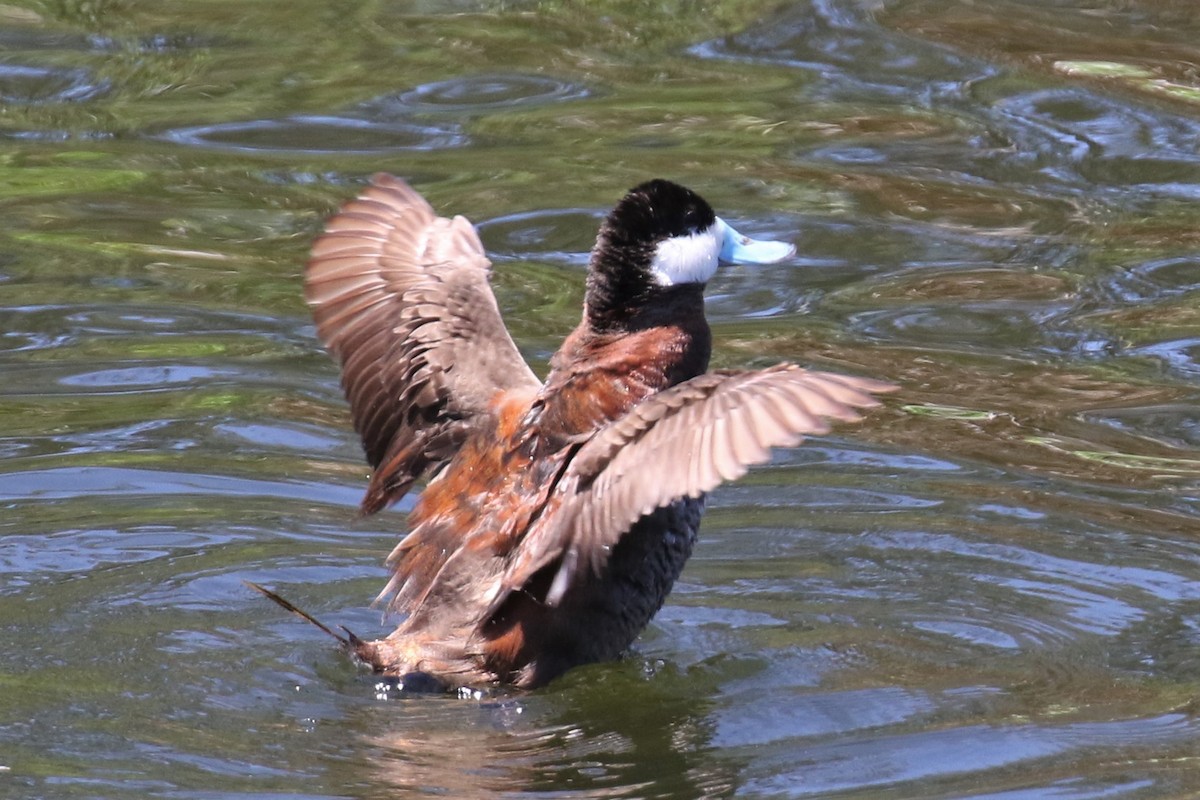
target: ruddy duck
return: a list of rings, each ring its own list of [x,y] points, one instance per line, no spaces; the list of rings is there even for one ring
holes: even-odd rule
[[[878,405],[872,394],[897,388],[876,380],[812,371],[788,363],[760,370],[707,372],[712,342],[701,293],[721,261],[762,264],[791,256],[791,245],[749,240],[720,219],[698,194],[664,179],[634,187],[605,218],[590,257],[582,320],[553,357],[545,383],[535,378],[508,334],[489,286],[489,262],[473,226],[464,217],[442,218],[406,183],[382,173],[331,220],[313,248],[304,283],[320,337],[342,365],[342,384],[373,473],[361,509],[371,515],[403,497],[421,476],[432,476],[409,517],[410,530],[387,559],[393,576],[379,597],[407,617],[389,637],[370,642],[329,632],[376,672],[425,689],[496,683],[539,687],[576,665],[617,658],[659,610],[694,546],[706,492],[769,459],[769,447],[796,446],[805,435],[826,433],[829,420],[857,421],[856,410]],[[287,608],[315,620],[262,589]]]

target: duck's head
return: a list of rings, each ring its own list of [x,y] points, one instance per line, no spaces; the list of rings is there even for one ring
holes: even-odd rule
[[[719,263],[761,264],[777,262],[794,254],[796,248],[784,242],[758,241],[743,236],[716,215],[710,205],[695,192],[667,180],[655,179],[631,189],[606,217],[591,253],[584,312],[594,330],[618,330],[665,294],[692,289],[698,293],[716,271]]]

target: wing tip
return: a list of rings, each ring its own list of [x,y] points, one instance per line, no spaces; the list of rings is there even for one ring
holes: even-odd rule
[[[572,580],[587,570],[602,570],[605,558],[596,546],[620,535],[641,516],[684,498],[695,498],[725,482],[743,477],[751,466],[769,461],[773,450],[799,445],[806,437],[829,433],[834,422],[853,423],[864,418],[856,411],[881,405],[872,394],[896,392],[901,386],[877,379],[808,370],[795,364],[783,363],[759,370],[706,373],[653,396],[654,409],[644,402],[613,422],[581,449],[571,467],[582,490],[567,509],[560,509],[563,519],[558,535],[548,535],[540,542],[542,555],[539,566],[552,562],[556,553],[561,559],[544,601],[550,606],[560,603]],[[627,503],[621,514],[613,514],[612,504],[598,499],[605,493],[594,489],[606,469],[631,457],[629,446],[644,446],[655,429],[668,432],[650,445],[655,456],[668,454],[673,441],[699,429],[699,439],[690,450],[692,462],[683,471],[685,482],[664,494],[661,480],[648,503]],[[510,571],[508,585],[519,584],[533,573]],[[599,518],[620,523],[597,531],[594,527]],[[615,480],[625,483],[629,475],[621,464]],[[711,415],[687,410],[708,404]]]

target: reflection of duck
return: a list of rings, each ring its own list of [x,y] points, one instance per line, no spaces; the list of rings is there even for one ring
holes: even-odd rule
[[[712,758],[725,699],[716,700],[733,673],[742,679],[757,658],[706,659],[686,670],[675,665],[657,669],[651,681],[638,664],[556,684],[552,698],[463,704],[405,703],[401,714],[381,714],[377,705],[347,704],[338,719],[338,737],[354,741],[355,752],[370,752],[369,758],[333,759],[323,770],[326,785],[369,783],[399,797],[443,796],[486,800],[517,797],[600,798],[729,798],[746,782],[747,752],[720,745],[721,758]]]
[[[769,447],[796,445],[804,435],[825,432],[827,418],[853,422],[890,384],[782,365],[755,371],[706,373],[712,343],[701,292],[721,260],[760,264],[792,255],[788,244],[750,241],[725,224],[697,194],[665,180],[653,180],[630,190],[604,221],[591,256],[582,321],[552,359],[546,383],[537,381],[509,338],[488,283],[489,263],[472,226],[463,218],[439,219],[425,200],[396,178],[382,175],[329,222],[308,266],[305,289],[322,339],[342,363],[342,382],[373,473],[362,508],[370,514],[401,498],[421,475],[434,475],[410,516],[412,529],[388,558],[393,575],[381,596],[408,616],[392,635],[379,641],[344,640],[351,650],[380,673],[441,687],[494,682],[539,686],[577,664],[614,658],[628,647],[662,604],[693,548],[706,492],[769,458]]]

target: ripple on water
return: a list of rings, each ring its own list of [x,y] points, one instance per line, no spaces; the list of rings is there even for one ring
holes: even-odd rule
[[[800,508],[825,511],[866,512],[898,511],[933,508],[941,504],[940,500],[920,497],[910,494],[863,488],[826,486],[814,483],[808,476],[801,476],[795,484],[769,485],[736,485],[725,488],[708,502],[710,508],[723,508],[731,506],[752,507],[758,509],[779,508],[783,509]]]
[[[935,44],[897,39],[875,25],[867,15],[839,4],[828,3],[792,4],[772,19],[739,34],[697,44],[689,52],[699,57],[781,65],[820,72],[821,78],[805,90],[814,99],[837,101],[861,100],[872,95],[877,100],[904,95],[906,102],[936,96],[961,94],[963,86],[995,70],[979,61]]]
[[[1200,336],[1181,339],[1157,342],[1128,348],[1126,352],[1129,356],[1149,358],[1159,361],[1168,370],[1188,379],[1200,378]]]
[[[0,102],[18,105],[37,105],[91,100],[107,92],[111,86],[107,81],[95,79],[89,71],[81,68],[70,69],[53,67],[43,67],[14,64],[0,64]]]
[[[59,381],[62,385],[92,389],[136,389],[143,391],[168,388],[181,384],[208,383],[216,379],[231,379],[239,374],[237,370],[197,366],[171,365],[148,365],[143,366],[83,372],[62,377]]]
[[[370,154],[403,151],[439,150],[464,146],[468,138],[456,125],[421,123],[405,121],[378,121],[355,116],[295,115],[286,118],[219,123],[173,129],[162,133],[156,137],[181,145],[211,149],[241,152],[331,154]]]
[[[1122,270],[1118,270],[1106,276],[1091,292],[1101,294],[1100,302],[1108,300],[1126,304],[1137,304],[1178,296],[1200,289],[1200,258],[1194,255],[1154,259]]]
[[[1193,404],[1142,406],[1092,410],[1081,416],[1087,421],[1103,425],[1128,434],[1153,440],[1168,446],[1184,449],[1200,447],[1200,408]]]
[[[217,424],[212,429],[217,435],[262,448],[296,450],[306,453],[336,451],[345,447],[345,437],[332,435],[324,428],[292,422],[279,422],[272,424],[257,422],[232,422]]]
[[[899,784],[973,774],[976,782],[982,774],[1053,757],[1058,758],[1103,749],[1123,752],[1141,742],[1161,746],[1164,742],[1179,746],[1195,741],[1200,733],[1195,719],[1178,713],[1153,718],[1059,725],[961,726],[886,736],[865,735],[816,743],[810,746],[781,746],[761,755],[740,788],[750,795],[798,797],[877,787],[893,789]],[[1097,797],[1095,791],[1082,791],[1077,797]],[[1102,785],[1110,782],[1099,776]],[[1039,791],[1038,797],[1050,796]]]
[[[1131,565],[1092,562],[1080,557],[1068,558],[1009,545],[976,543],[950,535],[900,532],[885,534],[869,534],[863,538],[881,551],[937,553],[965,560],[961,572],[977,585],[951,604],[944,619],[922,614],[922,624],[944,627],[938,620],[958,626],[967,623],[995,630],[997,621],[1010,620],[1015,628],[995,632],[1019,640],[1046,641],[1075,639],[1080,632],[1113,637],[1144,618],[1151,600],[1173,603],[1200,600],[1200,589],[1190,578],[1191,563],[1179,563],[1180,573]],[[888,562],[898,559],[898,555],[885,556]],[[986,595],[986,607],[976,607]]]
[[[828,440],[814,440],[805,443],[802,448],[778,451],[772,459],[772,464],[802,466],[836,465],[841,468],[854,466],[907,473],[944,473],[963,472],[963,466],[948,459],[941,459],[923,454],[878,452],[864,449],[857,449],[850,445],[834,446],[822,443]]]
[[[146,526],[139,529],[69,529],[50,534],[23,535],[5,534],[0,545],[0,575],[7,575],[17,584],[24,578],[43,577],[47,574],[87,572],[102,565],[142,562],[164,557],[180,551],[199,552],[208,547],[233,541],[238,535],[225,532],[218,534]]]
[[[367,108],[376,108],[383,112],[490,111],[512,107],[536,105],[580,99],[590,95],[591,91],[584,86],[551,77],[516,74],[485,74],[457,78],[422,85],[399,94],[376,99],[365,104]]]
[[[793,695],[782,701],[778,691],[740,698],[738,703],[727,706],[717,717],[717,725],[712,744],[721,747],[761,746],[772,742],[799,737],[834,737],[853,732],[902,724],[935,711],[935,706],[926,694],[897,687],[882,687],[870,689]]]
[[[514,258],[586,266],[597,226],[604,215],[600,211],[584,209],[552,209],[534,211],[496,217],[479,223],[477,228],[488,252]]]
[[[263,497],[355,506],[361,489],[344,487],[325,482],[253,480],[248,478],[216,475],[118,467],[79,467],[21,471],[0,474],[0,501],[55,501],[106,496],[151,496],[184,495],[232,498],[237,497]]]
[[[999,620],[995,620],[989,625],[980,624],[978,620],[970,618],[950,618],[947,614],[935,619],[921,619],[913,622],[913,627],[919,630],[955,638],[973,645],[1012,651],[1020,649],[1022,641],[1004,630],[1005,624]],[[1009,619],[1009,626],[1016,626],[1018,630],[1026,624],[1020,619]]]
[[[852,328],[870,337],[894,342],[945,347],[947,342],[954,342],[956,346],[976,350],[994,350],[1036,352],[1077,350],[1081,339],[1095,336],[1092,332],[1087,333],[1057,330],[1050,323],[1062,314],[1064,310],[1038,303],[1032,304],[1008,301],[987,303],[937,304],[865,312],[850,316],[849,323]]]
[[[0,351],[14,352],[30,350],[47,350],[64,347],[73,341],[73,337],[63,334],[57,334],[16,331],[6,331],[0,335]]]
[[[232,151],[325,154],[370,154],[403,151],[441,150],[466,146],[470,139],[457,123],[429,120],[430,115],[442,112],[483,111],[572,100],[587,96],[589,91],[581,86],[549,77],[499,74],[466,77],[423,85],[411,90],[370,100],[341,115],[295,115],[284,118],[228,122],[172,129],[158,135],[162,139],[189,146]]]
[[[260,598],[244,588],[243,580],[271,586],[289,586],[304,587],[325,584],[344,584],[366,578],[381,584],[384,572],[377,558],[367,557],[356,562],[345,560],[313,567],[300,567],[278,559],[269,566],[246,566],[235,575],[222,567],[207,566],[198,572],[177,570],[150,589],[138,589],[116,604],[219,612],[228,608],[229,597],[239,597],[247,604],[259,603]],[[305,626],[293,626],[286,617],[279,619],[281,637],[302,641],[314,632]],[[328,615],[350,625],[350,616],[364,616],[361,609],[338,609]],[[370,625],[357,627],[358,632],[372,631],[381,619],[373,610],[369,613]],[[255,531],[240,531],[228,541],[251,539]]]
[[[1074,184],[1086,185],[1091,192],[1105,186],[1126,190],[1134,186],[1161,193],[1194,197],[1200,194],[1200,157],[1194,145],[1200,134],[1200,123],[1187,118],[1139,108],[1079,87],[1018,93],[998,101],[993,108],[1007,122],[1006,129],[1024,158],[1038,154],[1052,157],[1041,172]],[[1128,196],[1109,195],[1111,199],[1128,202]]]

